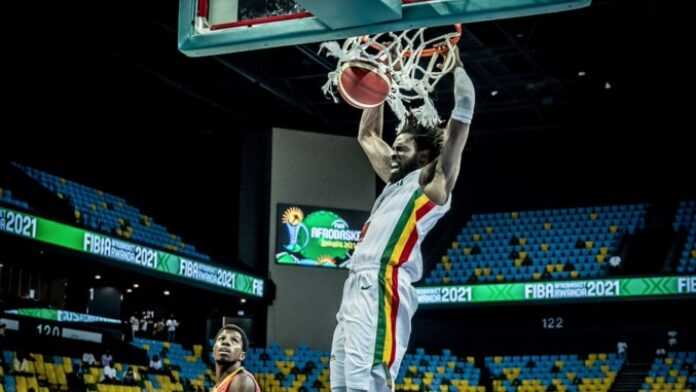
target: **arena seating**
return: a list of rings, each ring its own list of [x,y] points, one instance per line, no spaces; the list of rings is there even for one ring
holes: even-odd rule
[[[640,392],[651,392],[672,391],[677,392],[692,391],[696,390],[696,352],[669,352],[665,358],[655,358],[655,359],[642,387]]]
[[[692,273],[696,272],[696,201],[682,201],[679,205],[673,224],[673,228],[676,232],[682,230],[686,232],[686,238],[683,249],[679,258],[676,269],[678,273]]]
[[[434,391],[484,392],[485,388],[480,385],[481,377],[481,370],[475,366],[475,359],[471,357],[461,358],[452,354],[450,350],[445,349],[438,355],[428,355],[423,348],[418,348],[415,353],[406,353],[396,381],[397,390],[408,391],[420,391],[422,386]]]
[[[302,388],[308,391],[328,392],[330,387],[329,380],[329,361],[330,353],[313,350],[305,346],[284,349],[275,344],[265,348],[251,348],[247,351],[245,367],[255,375],[263,391],[289,391],[296,392]],[[445,349],[438,355],[429,355],[422,349],[418,349],[413,353],[406,353],[396,383],[398,391],[417,391],[426,386],[432,390],[449,391],[483,392],[484,388],[480,385],[481,373],[475,365],[474,357],[460,358]],[[202,381],[207,380],[206,373],[212,377],[212,371],[207,369],[201,358],[194,353],[201,346],[194,346],[193,358],[186,358],[188,352],[184,350],[186,360],[169,355],[172,364],[180,367],[182,377],[190,380],[193,385],[200,385]],[[148,349],[148,353],[151,357],[160,351],[164,343],[150,340],[136,339],[133,343],[139,347]],[[177,344],[171,343],[170,353],[177,352]],[[207,388],[213,385],[203,384]]]
[[[520,281],[598,278],[606,275],[608,259],[615,253],[623,235],[634,232],[643,227],[646,204],[635,204],[517,212],[482,214],[475,214],[458,235],[451,247],[425,280],[426,285],[508,282]]]
[[[184,243],[180,237],[171,233],[163,226],[157,223],[150,217],[144,214],[137,208],[132,206],[123,198],[29,167],[14,163],[13,165],[21,170],[38,183],[60,199],[68,202],[74,210],[75,222],[84,226],[89,229],[96,230],[128,240],[134,240],[143,244],[160,248],[198,259],[209,260],[208,256],[197,251],[194,246]]]
[[[80,363],[80,359],[60,356],[47,356],[37,353],[30,354],[31,359],[28,363],[28,371],[21,374],[14,374],[11,370],[15,359],[16,353],[9,351],[3,351],[4,368],[0,366],[0,377],[3,381],[0,385],[0,392],[27,392],[31,387],[37,392],[64,391],[77,392],[68,382],[69,378]],[[141,392],[141,388],[137,386],[116,385],[100,383],[102,375],[102,368],[94,366],[84,370],[83,379],[86,388],[100,392]],[[141,385],[149,392],[156,392],[183,391],[182,384],[169,382],[162,387],[156,390],[151,381],[146,379]],[[129,367],[133,368],[135,372],[141,375],[147,375],[147,367],[115,363],[114,367],[117,372],[117,378],[122,379]],[[169,380],[170,378],[166,376],[157,375],[158,377]],[[146,377],[153,377],[151,374]]]
[[[11,190],[6,188],[0,187],[0,204],[4,204],[10,207],[18,207],[26,210],[30,210],[30,206],[26,201],[18,199],[12,192]]]
[[[436,354],[427,353],[423,348],[405,354],[396,382],[396,391],[483,392],[490,389],[484,385],[492,385],[492,392],[610,392],[625,361],[614,353],[604,353],[549,355],[490,356],[482,358],[456,355],[446,348]],[[136,338],[131,344],[146,351],[149,357],[164,355],[165,370],[158,372],[150,371],[146,366],[118,363],[114,365],[120,380],[130,367],[140,375],[139,387],[101,384],[102,368],[90,367],[84,371],[83,380],[87,389],[102,392],[139,392],[206,391],[213,387],[214,372],[203,359],[203,345],[194,345],[190,351],[179,344],[140,338]],[[263,390],[273,392],[329,392],[329,353],[313,350],[305,346],[284,349],[275,344],[265,348],[248,348],[244,366],[254,374]],[[78,358],[32,354],[28,373],[19,375],[11,372],[15,352],[3,351],[4,366],[0,366],[0,392],[27,392],[30,387],[38,392],[70,391],[69,381],[80,362]],[[696,384],[696,352],[677,352],[655,359],[640,392],[693,392]],[[487,373],[484,383],[482,369]]]
[[[577,355],[548,355],[489,357],[485,357],[485,363],[493,378],[494,392],[545,392],[552,390],[559,392],[608,392],[616,379],[617,374],[623,366],[623,361],[614,354],[595,353],[583,358]]]
[[[186,350],[181,344],[141,338],[135,338],[131,344],[137,347],[143,349],[148,353],[148,357],[151,359],[156,355],[163,359],[163,365],[177,368],[177,378],[181,377],[183,380],[187,380],[193,385],[208,390],[212,385],[211,381],[214,376],[211,369],[202,361],[203,346],[199,345],[194,345],[191,350]],[[162,354],[166,351],[165,355]]]

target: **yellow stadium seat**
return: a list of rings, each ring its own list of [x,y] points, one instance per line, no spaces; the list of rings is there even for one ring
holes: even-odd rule
[[[480,241],[481,238],[480,234],[474,234],[472,237],[473,241],[477,241],[476,242]]]
[[[63,357],[63,366],[64,372],[68,374],[72,373],[72,364],[71,359],[67,357]]]
[[[500,282],[504,281],[504,276],[500,274],[498,275],[496,275],[496,281]]]
[[[450,277],[445,276],[441,279],[443,279],[443,283],[450,283],[451,280]]]
[[[519,241],[520,245],[526,245],[527,242],[527,238],[520,238]]]
[[[501,356],[497,356],[495,357],[494,358],[494,363],[498,364],[502,363],[503,358]]]
[[[514,259],[514,265],[518,267],[521,267],[523,262],[523,259],[519,258],[515,258],[517,259]]]
[[[517,212],[512,212],[511,214],[511,218],[514,219],[518,219],[519,215],[519,213]]]
[[[286,349],[285,351],[285,355],[288,357],[292,357],[294,354],[294,350],[292,349]]]
[[[596,212],[592,212],[591,214],[590,212],[590,219],[592,220],[596,220],[598,218],[598,214]]]
[[[540,247],[542,251],[547,252],[549,249],[549,244],[544,244],[546,243],[542,244],[541,243]]]
[[[544,225],[544,229],[546,230],[550,230],[552,228],[552,224],[548,222],[545,222]]]
[[[668,357],[664,359],[665,364],[670,365],[674,364],[673,363],[673,359]]]
[[[612,233],[616,233],[618,231],[618,227],[619,226],[613,225],[609,227],[609,232]]]
[[[493,233],[494,229],[493,227],[489,226],[487,227],[486,228],[486,233],[489,234]]]
[[[467,356],[466,361],[467,359],[467,363],[474,365],[475,363],[475,357],[471,356]]]
[[[555,267],[555,265],[549,264],[547,265],[546,266],[546,271],[550,273],[554,271]]]
[[[474,272],[477,277],[480,277],[482,273],[482,269],[480,268],[475,268]]]
[[[571,271],[570,275],[572,279],[573,278],[578,278],[579,276],[579,272],[577,271]]]
[[[596,259],[599,264],[603,264],[605,260],[606,256],[601,254],[600,254],[596,256]]]
[[[533,279],[536,280],[537,280],[541,279],[541,273],[536,272],[534,273],[533,274]],[[578,271],[573,271],[576,272]]]
[[[466,255],[470,255],[472,250],[472,248],[466,247],[464,248],[463,249],[463,253]]]
[[[455,367],[455,362],[453,361],[451,361],[447,363],[447,367],[450,369],[454,369]]]
[[[562,264],[556,264],[556,272],[563,272],[564,265]]]
[[[45,365],[46,369],[46,378],[49,384],[55,385],[58,384],[56,373],[52,364],[49,363]]]
[[[586,241],[585,244],[585,248],[588,249],[592,249],[594,244],[594,242],[592,241]]]
[[[452,241],[452,248],[454,249],[458,249],[460,247],[460,243],[458,241],[454,241],[453,243]]]
[[[446,369],[442,366],[440,366],[436,368],[438,374],[444,374],[445,370]]]

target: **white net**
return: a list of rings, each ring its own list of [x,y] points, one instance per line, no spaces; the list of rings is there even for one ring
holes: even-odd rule
[[[437,127],[441,122],[439,115],[430,95],[441,78],[452,70],[456,63],[452,48],[457,42],[453,39],[459,36],[459,31],[428,39],[425,36],[425,27],[396,33],[390,32],[375,35],[349,38],[341,45],[335,41],[323,43],[320,47],[319,53],[326,51],[328,56],[338,58],[337,70],[328,73],[328,80],[322,89],[325,95],[330,96],[338,103],[336,91],[340,74],[344,64],[356,61],[371,63],[380,72],[391,80],[391,89],[386,100],[392,110],[400,122],[399,129],[405,124],[409,111],[424,127]],[[431,50],[435,46],[439,46],[439,50]]]

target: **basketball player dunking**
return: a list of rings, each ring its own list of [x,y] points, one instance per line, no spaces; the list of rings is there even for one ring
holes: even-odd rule
[[[461,158],[467,139],[474,110],[475,94],[473,83],[465,71],[457,52],[457,65],[454,71],[454,94],[455,106],[445,129],[427,129],[412,121],[400,129],[392,147],[382,140],[383,107],[364,110],[359,129],[358,140],[376,173],[387,185],[373,206],[370,217],[363,228],[361,240],[349,262],[350,274],[344,285],[342,301],[337,317],[338,324],[334,332],[330,366],[332,392],[383,391],[393,390],[396,377],[410,337],[411,319],[417,308],[417,295],[411,284],[421,278],[423,266],[420,244],[434,225],[450,209],[451,195],[459,173]]]
[[[243,330],[239,327],[233,324],[229,324],[222,327],[216,336],[213,351],[215,366],[216,385],[211,392],[260,392],[261,390],[253,375],[242,367],[248,345],[248,340]]]

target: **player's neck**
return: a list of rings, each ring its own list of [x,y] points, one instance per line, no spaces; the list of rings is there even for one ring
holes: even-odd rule
[[[218,383],[222,381],[229,375],[235,372],[242,367],[241,361],[236,361],[230,364],[216,364],[216,379]]]

